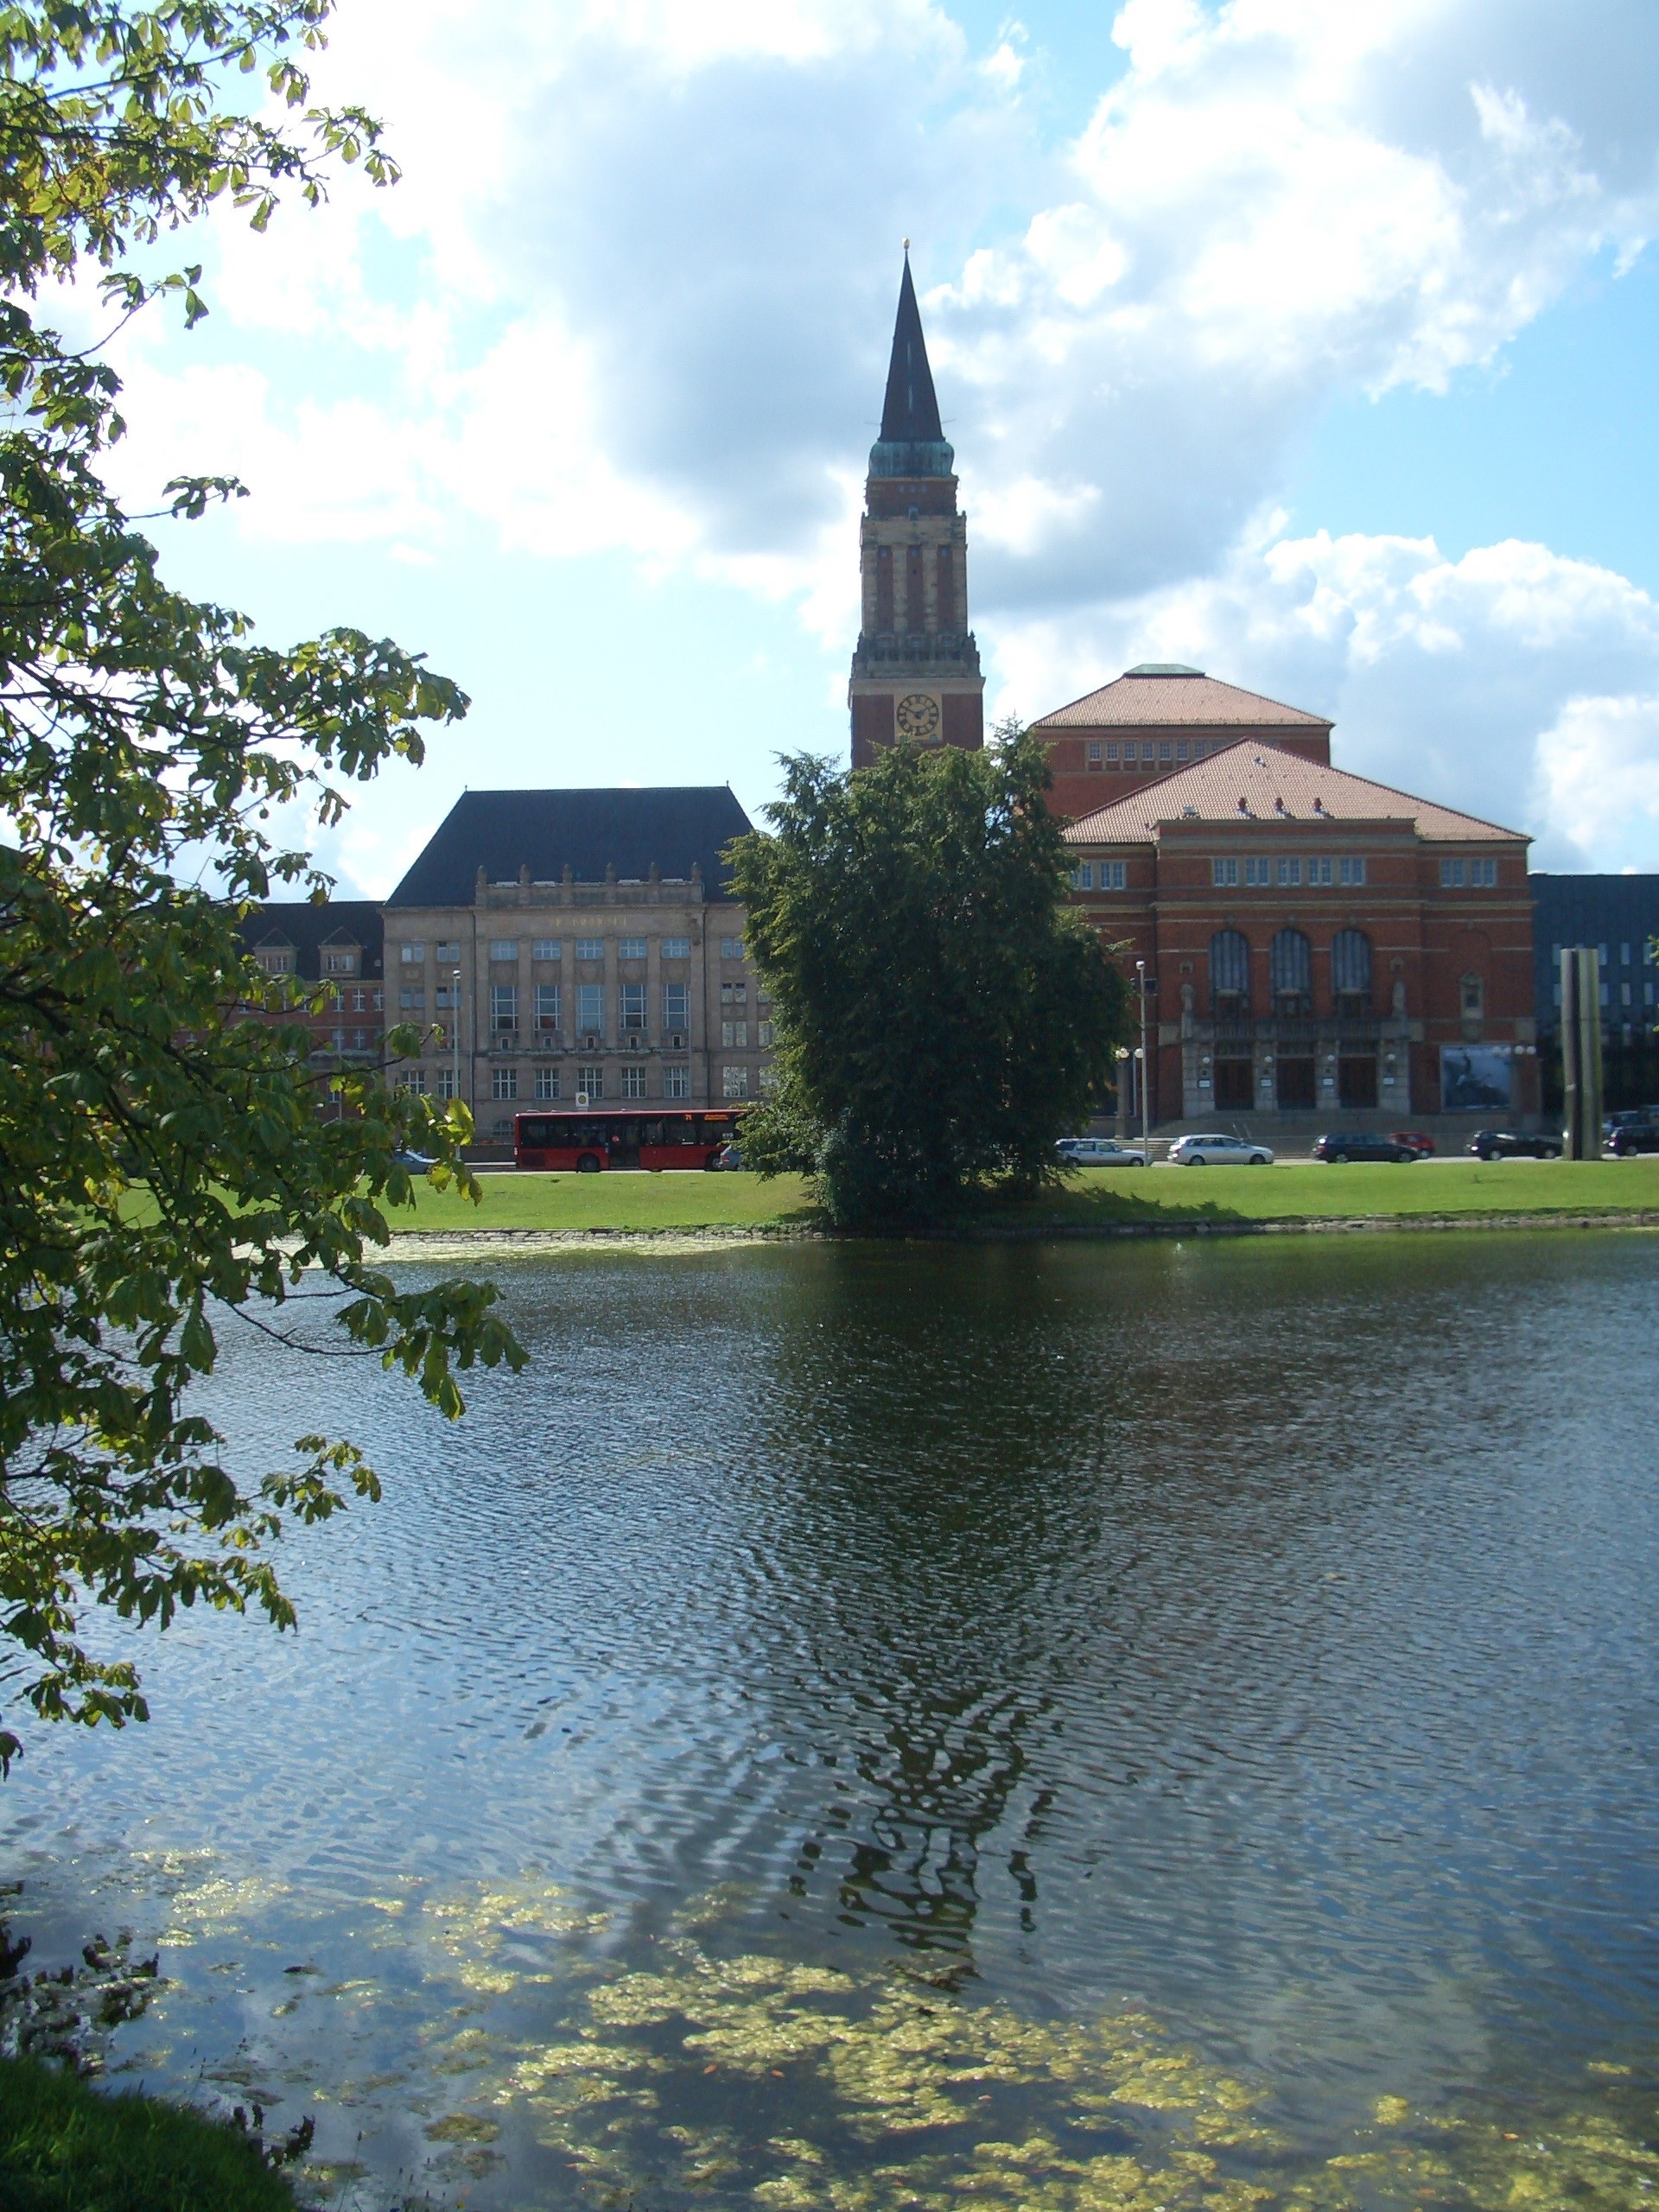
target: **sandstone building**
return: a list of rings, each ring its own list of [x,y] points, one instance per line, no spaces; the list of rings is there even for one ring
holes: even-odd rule
[[[429,1045],[401,1079],[435,1096],[461,1096],[471,1108],[480,1140],[493,1148],[510,1141],[514,1112],[539,1104],[702,1104],[757,1097],[770,1065],[771,1013],[747,963],[742,909],[729,898],[722,849],[752,825],[729,787],[468,791],[458,801],[388,900],[384,915],[388,1020],[423,1024]]]

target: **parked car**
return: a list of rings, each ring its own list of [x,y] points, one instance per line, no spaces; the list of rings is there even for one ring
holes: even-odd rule
[[[745,1165],[741,1145],[729,1141],[722,1145],[708,1164],[711,1169],[720,1171],[743,1172]]]
[[[1399,1139],[1370,1132],[1325,1135],[1317,1139],[1312,1149],[1313,1158],[1335,1164],[1370,1161],[1411,1163],[1423,1157],[1416,1147]]]
[[[413,1149],[405,1148],[394,1151],[391,1157],[395,1164],[410,1173],[424,1173],[437,1164],[435,1158]]]
[[[1615,1129],[1609,1142],[1609,1148],[1616,1157],[1628,1157],[1641,1154],[1659,1154],[1659,1122],[1642,1122],[1625,1124]]]
[[[1056,1148],[1064,1160],[1094,1166],[1144,1166],[1147,1162],[1145,1150],[1120,1145],[1115,1139],[1094,1137],[1074,1137],[1058,1140]]]
[[[1434,1139],[1426,1133],[1418,1131],[1400,1130],[1389,1133],[1391,1142],[1409,1147],[1421,1157],[1430,1157],[1435,1155],[1436,1148]]]
[[[1195,1134],[1181,1137],[1172,1147],[1168,1156],[1171,1163],[1191,1166],[1211,1164],[1231,1164],[1265,1165],[1273,1163],[1275,1156],[1270,1148],[1231,1135],[1217,1134]]]
[[[1503,1131],[1478,1130],[1466,1149],[1483,1160],[1510,1157],[1559,1158],[1563,1151],[1560,1138],[1546,1135],[1529,1135]]]

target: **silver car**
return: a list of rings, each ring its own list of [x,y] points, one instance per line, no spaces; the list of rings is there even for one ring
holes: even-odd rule
[[[1114,1139],[1094,1137],[1075,1137],[1058,1140],[1056,1148],[1063,1160],[1092,1166],[1144,1166],[1147,1162],[1144,1150],[1122,1146]]]
[[[1270,1165],[1275,1159],[1271,1148],[1231,1135],[1217,1134],[1195,1134],[1181,1137],[1172,1147],[1168,1156],[1171,1163],[1189,1166],[1211,1164],[1249,1165]]]

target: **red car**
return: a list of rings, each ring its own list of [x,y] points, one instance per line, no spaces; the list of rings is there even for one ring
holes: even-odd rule
[[[1407,1130],[1389,1132],[1389,1142],[1409,1148],[1421,1157],[1433,1156],[1436,1150],[1434,1141],[1427,1133]]]

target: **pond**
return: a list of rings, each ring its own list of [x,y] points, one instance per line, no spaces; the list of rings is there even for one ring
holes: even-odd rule
[[[0,1795],[0,1872],[24,1885],[11,1910],[48,1966],[121,1923],[160,1947],[164,1986],[111,2044],[110,2075],[317,2119],[313,2184],[342,2204],[645,2205],[1153,2207],[1642,2202],[1653,2190],[1659,2053],[1658,1241],[1561,1232],[977,1248],[789,1245],[508,1262],[497,1268],[532,1367],[474,1383],[466,1420],[448,1427],[372,1365],[288,1354],[227,1324],[210,1404],[252,1473],[313,1427],[352,1433],[386,1478],[386,1497],[289,1548],[299,1635],[194,1617],[145,1650],[148,1728],[38,1737]]]

